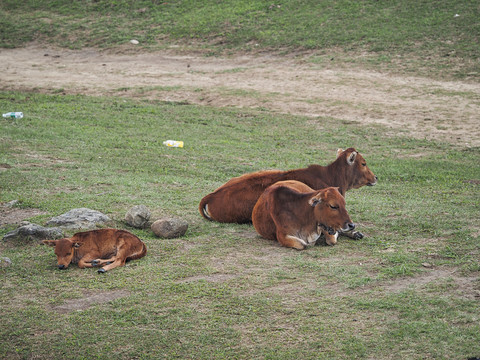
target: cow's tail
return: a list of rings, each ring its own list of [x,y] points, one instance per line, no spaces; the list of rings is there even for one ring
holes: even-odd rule
[[[199,211],[201,215],[205,218],[209,220],[213,220],[208,210],[208,201],[210,196],[208,195],[201,200],[201,201],[199,205]]]

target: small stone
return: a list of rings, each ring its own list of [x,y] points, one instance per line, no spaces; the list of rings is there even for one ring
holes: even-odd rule
[[[145,205],[138,205],[133,207],[129,210],[125,216],[125,222],[129,225],[136,228],[143,228],[147,227],[151,216],[151,213]]]
[[[422,266],[426,268],[433,268],[433,265],[429,263],[422,263]]]
[[[1,257],[0,260],[0,268],[4,268],[9,267],[12,263],[12,261],[7,257]]]
[[[160,219],[156,221],[152,224],[151,229],[156,236],[163,238],[177,238],[183,236],[186,232],[188,228],[188,224],[185,220],[181,219],[173,218],[163,218],[165,219]]]
[[[5,207],[7,207],[11,208],[17,206],[19,204],[19,200],[13,200],[5,204]]]

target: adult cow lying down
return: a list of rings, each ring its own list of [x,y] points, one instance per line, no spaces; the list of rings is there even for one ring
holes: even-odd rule
[[[306,190],[303,184],[296,181],[280,181],[269,187],[260,197],[253,210],[252,221],[255,228],[260,235],[265,238],[279,241],[282,245],[300,250],[315,243],[323,231],[326,235],[327,242],[333,245],[336,241],[335,232],[340,231],[350,231],[355,228],[345,208],[345,200],[338,190],[338,188],[330,187],[321,190],[302,192],[297,189]]]
[[[128,231],[115,229],[98,229],[74,234],[72,238],[65,238],[57,240],[43,240],[44,244],[54,247],[59,269],[64,270],[72,263],[77,264],[81,268],[101,267],[97,272],[102,273],[119,266],[124,266],[127,261],[138,259],[146,255],[147,250],[145,244],[136,236]]]
[[[317,190],[328,187],[338,187],[340,192],[344,197],[347,190],[360,188],[365,185],[372,186],[376,184],[377,178],[368,167],[363,156],[352,147],[346,150],[338,149],[336,160],[327,166],[312,165],[307,168],[286,171],[274,170],[258,171],[233,178],[213,192],[204,197],[199,204],[199,211],[205,218],[219,222],[244,223],[251,221],[253,208],[261,194],[271,185],[279,181],[290,180],[296,180],[304,183],[310,187]],[[363,237],[362,233],[358,233],[357,238]]]

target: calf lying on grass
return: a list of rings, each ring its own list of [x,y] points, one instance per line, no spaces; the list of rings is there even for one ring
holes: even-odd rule
[[[327,243],[331,245],[336,244],[336,231],[350,231],[355,228],[345,208],[345,200],[338,190],[338,188],[330,187],[320,190],[305,192],[308,186],[297,181],[280,181],[269,187],[260,197],[253,210],[252,221],[255,228],[262,237],[279,241],[283,246],[290,247],[300,250],[315,243],[323,231],[326,235]]]
[[[81,268],[103,266],[97,272],[102,273],[119,266],[124,266],[127,261],[141,258],[146,255],[147,250],[145,244],[135,235],[125,230],[109,229],[100,229],[76,233],[73,237],[56,240],[43,240],[44,244],[54,247],[59,269],[66,269],[70,263],[76,263]]]

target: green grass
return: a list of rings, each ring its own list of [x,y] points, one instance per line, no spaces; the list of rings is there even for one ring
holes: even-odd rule
[[[379,126],[363,126],[340,119],[278,115],[262,109],[232,109],[195,106],[185,102],[166,102],[141,99],[153,91],[177,91],[177,87],[131,87],[117,88],[119,93],[131,92],[136,99],[108,97],[66,96],[61,88],[48,93],[0,91],[0,109],[24,111],[23,120],[0,119],[0,204],[19,199],[16,211],[33,208],[46,213],[27,220],[43,225],[48,219],[80,206],[104,212],[114,219],[116,227],[128,229],[146,241],[148,255],[101,276],[94,269],[57,271],[52,248],[29,242],[0,242],[0,257],[10,257],[12,266],[0,269],[0,358],[11,359],[427,359],[463,359],[480,356],[479,294],[480,290],[479,148],[410,138]],[[162,50],[201,51],[207,56],[268,52],[290,56],[301,56],[320,67],[363,67],[439,78],[479,80],[479,7],[476,1],[171,1],[4,1],[0,2],[0,48],[24,47],[31,42],[74,49],[93,47],[121,52]],[[379,179],[378,186],[347,192],[347,209],[366,237],[359,241],[341,238],[335,247],[317,246],[299,253],[258,237],[251,225],[221,224],[205,221],[196,210],[200,199],[232,177],[261,169],[290,169],[333,162],[337,148],[353,146],[360,150]],[[149,207],[154,217],[179,216],[190,222],[188,231],[181,239],[158,239],[148,230],[129,229],[122,221],[127,209],[140,203]],[[235,97],[261,96],[257,91],[233,91],[226,86],[220,91]],[[163,140],[184,140],[183,149],[164,147]],[[450,91],[450,96],[470,98],[476,93]],[[12,224],[0,227],[0,237],[17,227]],[[135,47],[128,44],[133,37],[141,42]],[[93,294],[104,298],[92,303]],[[228,71],[245,71],[240,67]]]
[[[148,256],[102,275],[73,266],[65,272],[56,270],[53,250],[36,244],[1,242],[0,255],[10,257],[14,265],[1,269],[0,302],[0,357],[12,359],[112,358],[129,359],[249,359],[388,358],[399,359],[436,358],[460,359],[480,355],[478,283],[480,252],[478,205],[480,201],[479,181],[478,148],[460,148],[447,144],[386,135],[384,128],[347,124],[328,118],[309,119],[254,110],[222,109],[142,100],[0,92],[0,108],[21,108],[26,117],[18,120],[0,119],[0,174],[1,202],[20,200],[20,207],[33,207],[49,213],[29,219],[39,224],[74,207],[87,207],[107,213],[124,229],[123,216],[132,205],[146,204],[157,217],[164,215],[184,217],[190,225],[183,239],[160,240],[149,231],[129,229],[146,241]],[[205,221],[196,210],[200,199],[233,176],[260,169],[304,167],[313,163],[326,164],[334,160],[336,147],[357,146],[381,181],[376,187],[349,191],[347,198],[348,211],[367,237],[359,242],[342,238],[336,247],[315,247],[299,253],[258,237],[251,225],[219,224]],[[94,303],[80,310],[61,312],[55,307],[102,293],[107,299],[111,291],[125,291],[124,296],[109,302]],[[168,139],[184,140],[184,149],[164,147],[162,141]],[[0,229],[0,236],[16,227],[12,225]]]
[[[286,53],[299,50],[312,52],[312,61],[324,64],[332,63],[343,64],[357,63],[365,66],[433,75],[443,77],[479,78],[479,24],[480,10],[476,1],[366,1],[272,1],[197,1],[191,0],[175,1],[81,1],[73,2],[64,0],[46,1],[27,1],[5,0],[0,3],[0,47],[14,47],[34,41],[39,41],[76,49],[88,46],[111,48],[127,43],[134,38],[140,40],[140,48],[155,49],[176,46],[199,50],[212,55],[229,52],[274,50]]]

